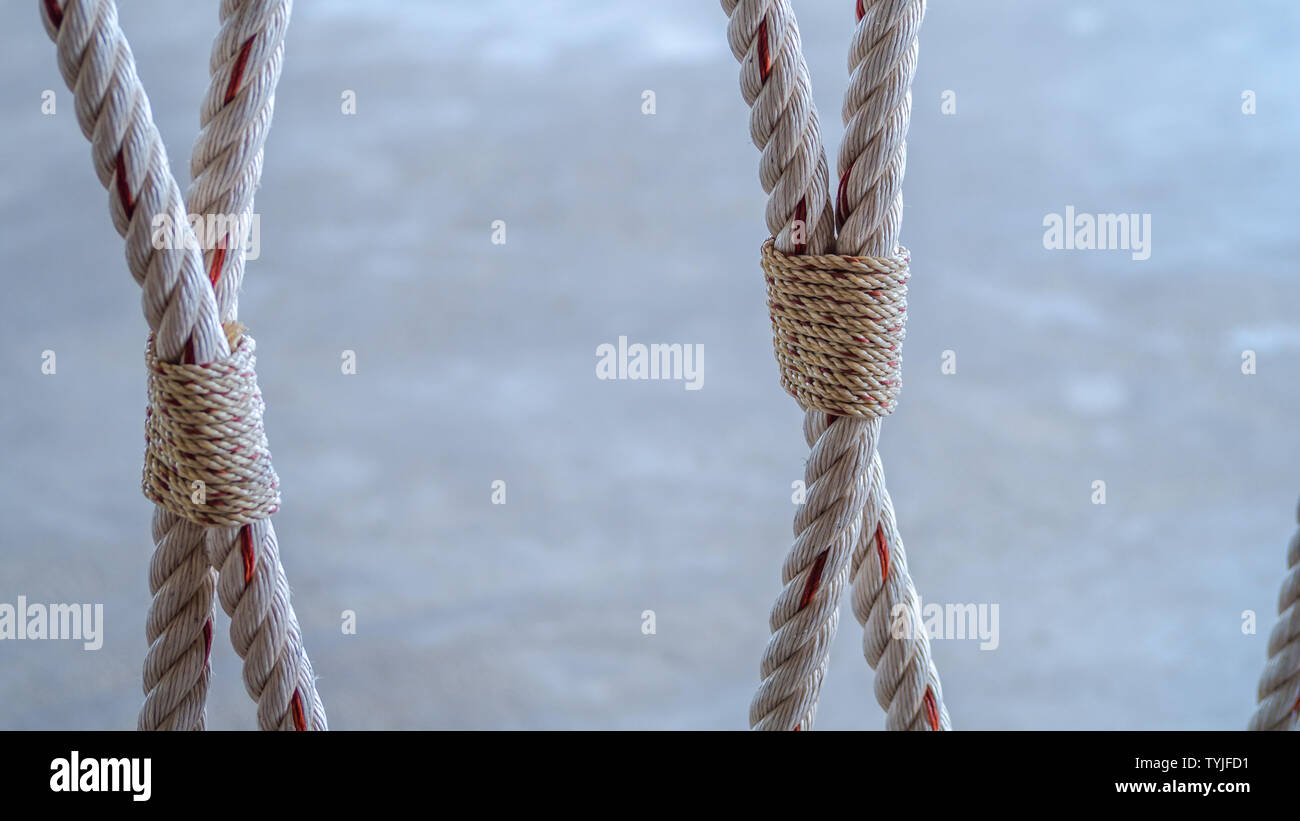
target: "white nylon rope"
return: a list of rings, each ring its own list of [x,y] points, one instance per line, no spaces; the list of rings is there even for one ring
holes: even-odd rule
[[[231,277],[222,308],[206,274],[174,179],[112,0],[45,0],[40,5],[46,31],[56,44],[60,71],[75,96],[78,123],[92,144],[92,157],[98,177],[109,193],[110,212],[116,229],[125,239],[128,267],[142,288],[144,309],[159,360],[178,364],[188,354],[196,362],[212,362],[231,353],[221,319],[232,314],[240,274]],[[151,644],[144,666],[146,696],[139,719],[140,729],[200,729],[204,728],[214,583],[203,528],[160,507],[155,510],[150,582],[154,595],[146,630]],[[258,701],[260,727],[325,729],[324,718],[289,599],[269,520],[247,527],[256,547],[251,583],[228,584],[225,571],[221,578],[221,598],[232,618],[232,640],[245,662],[245,683]],[[230,73],[224,56],[229,42],[257,22],[280,21],[268,43],[251,49],[244,62],[261,103],[237,102],[228,116],[212,107],[212,91],[203,113],[205,130],[195,150],[196,164],[205,167],[205,179],[196,180],[195,201],[238,203],[249,210],[261,162],[261,148],[270,115],[270,96],[278,70],[289,3],[257,2],[244,4],[225,2],[221,11],[226,23],[213,51],[213,86]],[[155,249],[151,220],[162,213],[188,237],[182,249]],[[228,151],[229,137],[245,127],[238,150]]]
[[[840,254],[882,256],[892,254],[897,246],[903,211],[902,186],[906,163],[906,142],[911,110],[911,87],[918,55],[918,33],[925,14],[925,0],[884,0],[859,4],[862,12],[849,49],[850,80],[842,114],[846,128],[837,163],[843,190],[836,248]],[[870,429],[865,435],[872,444],[871,488],[851,568],[853,610],[863,628],[864,655],[876,673],[875,695],[887,714],[886,728],[893,730],[950,729],[950,721],[919,609],[919,599],[910,576],[880,456],[875,450],[881,418],[856,423]],[[910,629],[898,632],[896,612],[906,613]],[[884,551],[877,549],[878,528]]]
[[[222,27],[214,42],[210,62],[211,83],[200,112],[201,132],[192,151],[191,167],[192,184],[186,199],[190,213],[251,216],[254,194],[260,180],[264,144],[274,108],[274,91],[280,75],[284,42],[292,6],[291,0],[223,0],[220,12]],[[244,663],[244,682],[249,693],[258,703],[258,722],[261,729],[294,729],[293,696],[302,693],[301,709],[310,729],[327,729],[327,721],[291,602],[287,577],[279,559],[277,538],[271,519],[261,519],[245,526],[255,572],[248,575],[241,528],[211,528],[206,531],[206,549],[210,562],[220,573],[218,591],[223,608],[231,618],[231,641]],[[246,263],[241,249],[203,251],[223,322],[237,319],[237,301]]]
[[[783,567],[783,588],[769,618],[773,634],[763,655],[761,684],[750,707],[750,723],[755,729],[811,729],[837,623],[839,594],[852,574],[856,615],[864,625],[864,654],[877,673],[876,690],[890,729],[947,729],[950,725],[924,630],[911,630],[911,638],[893,639],[889,619],[895,603],[907,604],[915,626],[921,622],[876,447],[880,420],[832,416],[813,409],[805,414],[805,438],[812,450],[805,469],[806,501],[795,517],[795,540]],[[751,107],[751,137],[762,152],[760,179],[769,199],[765,219],[780,252],[825,254],[834,240],[838,253],[883,256],[894,253],[901,216],[901,189],[917,30],[924,13],[924,0],[872,4],[862,16],[850,53],[851,80],[845,103],[846,136],[840,152],[840,171],[849,175],[843,187],[840,237],[835,238],[826,220],[831,211],[825,155],[796,21],[789,0],[721,0],[729,19],[728,41],[740,65],[742,96]],[[889,575],[872,556],[878,526],[884,539]]]
[[[1258,688],[1258,706],[1249,723],[1249,730],[1300,730],[1300,618],[1300,529],[1291,538],[1288,551],[1288,571],[1280,590],[1278,598],[1279,619],[1270,634],[1268,645],[1269,659],[1260,678]],[[1300,522],[1300,509],[1296,518]]]

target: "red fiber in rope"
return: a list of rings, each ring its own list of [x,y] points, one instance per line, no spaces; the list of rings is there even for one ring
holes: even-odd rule
[[[887,543],[884,536],[882,525],[878,525],[875,535],[877,553],[881,566],[882,582],[888,579],[890,567],[890,561]]]
[[[800,603],[800,609],[806,607],[811,601],[818,589],[828,552],[824,551],[817,556],[815,560],[811,571],[804,588]]]
[[[846,218],[848,209],[847,194],[847,185],[852,168],[850,167],[841,177],[838,185],[836,205],[838,212],[842,218]]]
[[[764,82],[768,78],[771,70],[768,37],[768,29],[766,15],[760,22],[756,37],[758,49],[758,55],[760,70],[760,77]]]
[[[251,530],[249,526],[245,525],[240,529],[241,551],[244,569],[244,582],[246,586],[251,582],[256,568],[256,560],[253,545]]]
[[[304,732],[307,728],[307,724],[302,704],[301,696],[299,691],[295,690],[294,695],[291,701],[291,709],[295,730]]]
[[[237,94],[249,54],[255,35],[244,42],[236,59],[226,93],[223,100],[223,104],[229,104]]]
[[[128,185],[122,152],[120,149],[116,156],[115,167],[115,183],[116,191],[129,220],[133,214],[135,202]]]
[[[44,0],[47,13],[56,28],[61,26],[63,15],[62,11],[58,4],[57,0]]]
[[[218,246],[214,251],[213,260],[209,270],[209,279],[214,289],[218,283],[225,257],[226,251],[225,247],[227,239],[223,238]]]
[[[927,687],[924,698],[924,702],[929,723],[932,730],[937,731],[941,730],[938,711],[933,693],[931,689]]]

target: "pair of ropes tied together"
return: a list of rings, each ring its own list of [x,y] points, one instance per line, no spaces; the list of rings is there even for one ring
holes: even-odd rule
[[[221,215],[232,225],[247,225],[259,183],[292,0],[223,0],[210,62],[210,85],[200,110],[201,131],[191,157],[192,186],[182,200],[112,0],[38,0],[45,29],[56,45],[59,69],[75,97],[77,121],[91,144],[94,169],[107,191],[113,224],[125,241],[127,264],[141,290],[144,312],[151,331],[147,353],[150,405],[146,422],[145,495],[155,502],[152,531],[155,547],[148,575],[154,597],[145,628],[150,644],[144,666],[145,700],[137,723],[141,730],[203,730],[216,598],[231,618],[230,635],[262,729],[325,730],[328,724],[294,610],[270,515],[278,508],[279,492],[261,420],[262,398],[256,382],[253,340],[237,321],[237,299],[244,272],[243,238],[233,228],[213,243],[201,243],[190,226],[189,215]],[[157,225],[173,226],[185,238],[179,243],[158,242]]]
[[[846,128],[838,159],[838,185],[832,206],[827,163],[791,0],[721,0],[729,18],[728,41],[740,65],[741,91],[751,110],[751,137],[762,152],[760,180],[769,197],[765,220],[772,235],[761,251],[782,385],[805,408],[804,435],[812,451],[806,467],[806,502],[795,518],[795,540],[783,567],[784,588],[770,614],[772,634],[761,664],[762,683],[750,706],[750,725],[758,729],[811,729],[837,623],[839,593],[850,585],[854,614],[864,627],[863,654],[876,672],[875,696],[886,712],[888,729],[938,730],[951,728],[941,690],[876,447],[881,419],[893,411],[899,389],[909,255],[897,242],[902,213],[901,191],[919,30],[925,11],[925,0],[856,0],[858,22],[850,48],[850,81],[842,113]],[[1257,708],[1248,725],[1253,730],[1300,730],[1300,533],[1288,545],[1288,571],[1278,596],[1279,618],[1268,640],[1269,659],[1259,682]]]
[[[795,540],[783,566],[783,589],[770,614],[771,637],[761,664],[762,682],[750,706],[751,727],[770,730],[811,730],[838,620],[839,595],[849,586],[854,613],[864,630],[863,653],[876,674],[875,694],[891,730],[949,730],[949,719],[877,449],[881,421],[894,407],[899,390],[909,253],[898,245],[911,97],[925,0],[856,0],[857,25],[849,48],[850,79],[843,110],[845,134],[838,156],[838,184],[832,205],[827,160],[791,0],[723,0],[729,45],[740,64],[741,93],[751,108],[751,138],[761,151],[760,180],[769,197],[765,221],[772,236],[762,254],[781,382],[805,410],[804,436],[812,451],[805,469],[806,500],[794,519]]]

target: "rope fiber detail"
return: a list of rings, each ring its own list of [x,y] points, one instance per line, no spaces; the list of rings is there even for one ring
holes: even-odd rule
[[[781,372],[782,387],[806,410],[813,409],[844,416],[884,417],[894,410],[901,387],[901,348],[905,333],[907,283],[910,259],[907,250],[900,247],[893,258],[782,254],[770,239],[762,247],[762,265],[766,279],[775,353]]]
[[[165,363],[155,356],[152,336],[146,351],[150,405],[146,417],[146,449],[143,478],[144,496],[176,515],[203,526],[238,526],[269,517],[278,510],[280,496],[262,420],[264,406],[255,375],[255,342],[238,323],[225,324],[232,351],[227,356],[202,365]]]

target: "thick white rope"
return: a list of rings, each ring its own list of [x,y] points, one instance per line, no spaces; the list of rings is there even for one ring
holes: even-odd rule
[[[906,164],[906,143],[911,111],[911,87],[918,56],[918,33],[925,15],[926,0],[879,0],[861,3],[862,14],[849,48],[850,80],[843,107],[845,133],[838,159],[840,186],[837,245],[840,254],[878,256],[892,255],[897,247],[903,212],[902,187]],[[854,614],[864,628],[863,653],[876,674],[874,694],[887,716],[886,727],[892,730],[950,729],[950,722],[910,572],[879,455],[874,451],[882,419],[874,418],[851,423],[868,429],[863,434],[873,444],[870,490],[850,573]],[[814,427],[829,423],[818,420]]]
[[[1288,551],[1288,571],[1280,590],[1278,598],[1279,619],[1270,634],[1268,645],[1269,659],[1261,676],[1258,687],[1258,706],[1249,723],[1249,730],[1300,730],[1300,529],[1291,538]],[[1296,518],[1300,522],[1300,509]]]
[[[811,729],[837,623],[839,594],[851,574],[863,590],[864,610],[854,609],[868,629],[863,648],[872,667],[885,660],[877,678],[877,697],[886,708],[890,729],[949,727],[924,631],[910,640],[895,641],[899,651],[884,653],[892,631],[876,653],[874,608],[882,603],[881,588],[915,607],[916,598],[901,595],[912,589],[876,449],[880,420],[833,416],[815,410],[805,413],[804,435],[812,451],[805,469],[806,498],[794,521],[796,539],[783,566],[783,588],[769,618],[773,634],[763,655],[761,684],[750,707],[750,725],[757,729]],[[824,219],[831,211],[825,155],[796,21],[789,0],[721,0],[729,19],[728,41],[740,65],[742,96],[751,107],[751,137],[762,152],[759,177],[769,197],[766,220],[780,252],[825,254],[835,240]],[[837,247],[839,253],[884,256],[894,254],[901,215],[901,187],[907,114],[890,95],[872,94],[869,78],[903,76],[909,86],[915,63],[915,30],[899,32],[912,63],[900,66],[899,50],[860,50],[865,25],[860,24],[851,56],[854,73],[846,99],[846,122],[850,128],[841,152],[841,165],[851,172],[845,188],[845,222]],[[888,585],[862,571],[865,546],[873,544],[876,525],[884,521],[889,553],[897,552]],[[911,673],[922,670],[924,683],[932,683],[933,715],[925,710],[925,685],[915,701]]]
[[[200,112],[201,131],[193,150],[191,164],[192,183],[186,199],[191,214],[252,217],[254,193],[260,182],[264,145],[274,109],[274,93],[281,71],[285,38],[292,7],[292,0],[223,0],[220,11],[222,24],[210,57],[210,84]],[[231,618],[231,640],[244,663],[244,684],[258,705],[258,719],[261,729],[295,729],[295,720],[309,723],[305,729],[327,730],[326,718],[292,604],[272,522],[266,518],[244,527],[208,528],[205,547],[211,564],[220,572],[219,592],[222,606]],[[246,264],[240,237],[204,249],[205,267],[213,284],[223,322],[237,319],[238,295]],[[300,694],[300,715],[295,719],[294,694]]]
[[[116,230],[125,238],[128,267],[142,288],[144,309],[159,360],[178,364],[186,355],[196,362],[209,362],[230,354],[219,310],[158,133],[112,0],[45,0],[40,5],[45,30],[56,43],[60,71],[75,96],[78,122],[92,144],[92,157],[98,177],[109,193],[110,210]],[[140,729],[200,729],[204,728],[214,584],[203,528],[160,507],[155,510],[153,529],[155,549],[150,568],[150,584],[155,596],[145,628],[151,644],[143,667],[146,695],[139,719]],[[280,680],[310,681],[310,666],[288,654],[274,665],[260,651],[245,667],[245,681],[255,678],[270,695],[259,698],[259,722],[263,727],[292,725],[291,695],[282,699]],[[262,582],[267,592],[242,609],[242,622],[232,625],[237,651],[250,623],[274,622],[263,632],[282,646],[302,648],[287,596],[287,585]],[[162,213],[187,236],[180,248],[154,248],[152,220]],[[279,566],[269,521],[250,529],[268,559],[257,564],[261,574]],[[314,686],[308,688],[303,720],[325,727]],[[233,611],[241,596],[227,595],[223,583],[222,599]],[[268,705],[282,702],[283,709],[273,722]],[[273,688],[265,684],[272,671],[280,671]],[[249,651],[250,637],[240,655]]]
[[[135,70],[133,57],[117,22],[116,6],[107,0],[74,0],[61,5],[40,3],[46,32],[56,42],[59,69],[75,97],[77,120],[92,145],[92,160],[100,182],[109,190],[109,207],[115,228],[125,240],[128,268],[142,288],[144,314],[155,336],[157,356],[167,362],[179,362],[188,346],[198,361],[209,361],[230,353],[212,290],[205,277],[200,254],[191,248],[155,249],[150,224],[155,214],[166,214],[172,225],[188,226],[183,200],[169,169],[165,149],[152,120],[148,102]],[[204,725],[214,581],[203,546],[202,528],[158,508],[153,519],[154,550],[149,577],[154,597],[145,628],[150,644],[144,666],[145,698],[140,717],[141,729],[202,729]]]
[[[860,527],[866,488],[862,476],[870,457],[861,438],[829,438],[815,442],[805,470],[806,497],[794,521],[795,539],[782,569],[783,588],[769,616],[772,635],[761,659],[762,682],[750,706],[750,725],[759,730],[811,729],[837,623],[839,594],[847,581],[848,561]],[[788,0],[722,0],[722,7],[729,17],[727,36],[733,54],[740,63],[740,85],[744,100],[751,106],[750,137],[761,152],[760,181],[769,198],[765,217],[778,250],[787,253],[824,253],[833,243],[833,212],[829,197],[829,176],[807,66],[802,53],[796,20]]]
[[[221,28],[213,43],[209,64],[210,84],[200,110],[201,131],[193,147],[190,168],[192,182],[185,198],[191,214],[250,216],[262,171],[264,145],[273,115],[275,90],[281,71],[285,38],[292,8],[292,0],[223,0],[220,10]],[[213,279],[222,321],[238,319],[237,300],[245,268],[245,255],[228,248],[221,254],[219,271],[211,270],[218,248],[204,248],[205,268]]]

